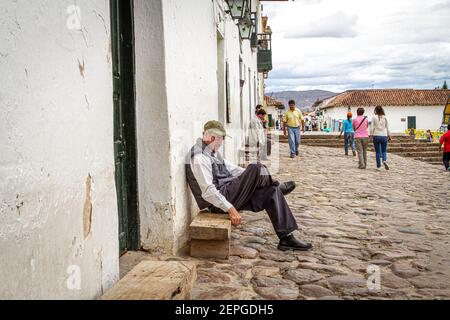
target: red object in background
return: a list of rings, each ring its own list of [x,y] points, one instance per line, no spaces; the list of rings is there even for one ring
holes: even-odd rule
[[[439,141],[440,144],[444,144],[444,147],[443,152],[445,153],[449,152],[450,154],[450,129],[448,132],[443,135]]]

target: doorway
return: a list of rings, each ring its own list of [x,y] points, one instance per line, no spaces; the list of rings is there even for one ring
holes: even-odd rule
[[[110,0],[113,79],[114,129],[115,167],[116,171],[115,175],[118,204],[119,224],[119,235],[120,255],[130,250],[139,250],[138,208],[137,166],[136,143],[136,121],[135,98],[135,74],[133,0]]]
[[[417,129],[416,126],[416,116],[408,116],[407,121],[408,129]]]

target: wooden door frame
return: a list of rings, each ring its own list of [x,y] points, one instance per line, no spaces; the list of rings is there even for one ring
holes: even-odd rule
[[[116,173],[116,185],[118,204],[119,226],[119,245],[121,254],[129,250],[136,250],[140,249],[137,170],[136,111],[135,74],[134,10],[133,0],[110,0],[111,28],[111,42],[113,77],[114,125],[114,138]],[[125,30],[128,37],[119,37],[120,30]]]

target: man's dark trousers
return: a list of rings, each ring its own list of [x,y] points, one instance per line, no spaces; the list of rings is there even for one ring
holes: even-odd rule
[[[239,211],[243,210],[246,211],[259,212],[265,209],[269,216],[273,226],[277,234],[280,239],[285,237],[299,228],[296,221],[279,186],[278,182],[273,181],[266,167],[260,163],[256,163],[248,166],[242,175],[220,188],[220,193]]]
[[[443,155],[443,162],[446,170],[448,170],[450,166],[450,152],[444,152]]]

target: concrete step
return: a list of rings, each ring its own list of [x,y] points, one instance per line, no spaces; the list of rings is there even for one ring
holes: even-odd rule
[[[409,136],[396,136],[389,144],[388,149],[388,153],[395,154],[403,157],[412,158],[429,163],[437,164],[441,162],[442,152],[439,151],[439,143],[428,143],[424,140],[417,140]],[[302,136],[302,145],[309,146],[336,148],[344,148],[344,139],[337,136],[329,136],[325,135],[321,136],[317,135],[315,136]],[[372,143],[369,143],[368,149],[371,153],[375,151]],[[281,137],[280,142],[288,143],[288,139]]]
[[[440,157],[419,157],[414,159],[417,160],[425,162],[430,162],[435,163],[442,164],[442,156]]]
[[[389,152],[437,152],[439,151],[439,147],[434,145],[430,146],[413,145],[409,146],[405,146],[394,144],[389,144],[388,148]],[[302,143],[302,145],[307,146],[327,147],[338,148],[344,148],[344,143],[326,144],[316,144]],[[374,150],[374,146],[370,143],[368,148],[370,149],[368,150]]]
[[[302,139],[305,140],[328,140],[339,139],[339,135],[302,135]],[[392,139],[395,141],[415,141],[415,139],[414,137],[406,136],[392,136]],[[279,137],[283,137],[284,138],[285,137],[281,136]]]
[[[404,157],[423,158],[436,158],[441,156],[442,158],[442,153],[438,152],[439,151],[436,151],[432,152],[397,152],[393,154],[395,154]]]
[[[199,213],[190,226],[191,248],[191,257],[208,259],[211,258],[228,259],[230,255],[231,222],[227,214]]]
[[[412,148],[416,147],[429,148],[439,148],[439,144],[437,143],[432,143],[410,142],[398,142],[394,141],[389,143],[390,148],[391,147],[403,147],[407,148],[411,147]],[[339,145],[344,145],[344,140],[342,139],[335,139],[331,140],[302,140],[302,144],[314,146],[314,145],[318,146]]]
[[[438,151],[438,149],[420,149],[398,148],[394,148],[388,147],[388,153],[396,154],[401,156],[408,157],[431,157],[440,156],[443,154]],[[340,148],[344,149],[344,145],[343,144],[341,145],[337,145],[319,146],[315,145],[313,146],[319,147]],[[374,152],[375,150],[373,146],[369,146],[367,151]]]
[[[439,148],[433,147],[414,147],[410,148],[400,147],[391,147],[389,144],[388,150],[391,152],[418,152],[437,151],[435,152],[439,151]],[[372,147],[371,147],[372,149],[374,148]]]
[[[182,261],[143,261],[134,268],[100,299],[103,300],[188,300],[190,297],[190,293],[197,276],[196,265],[194,262]]]

